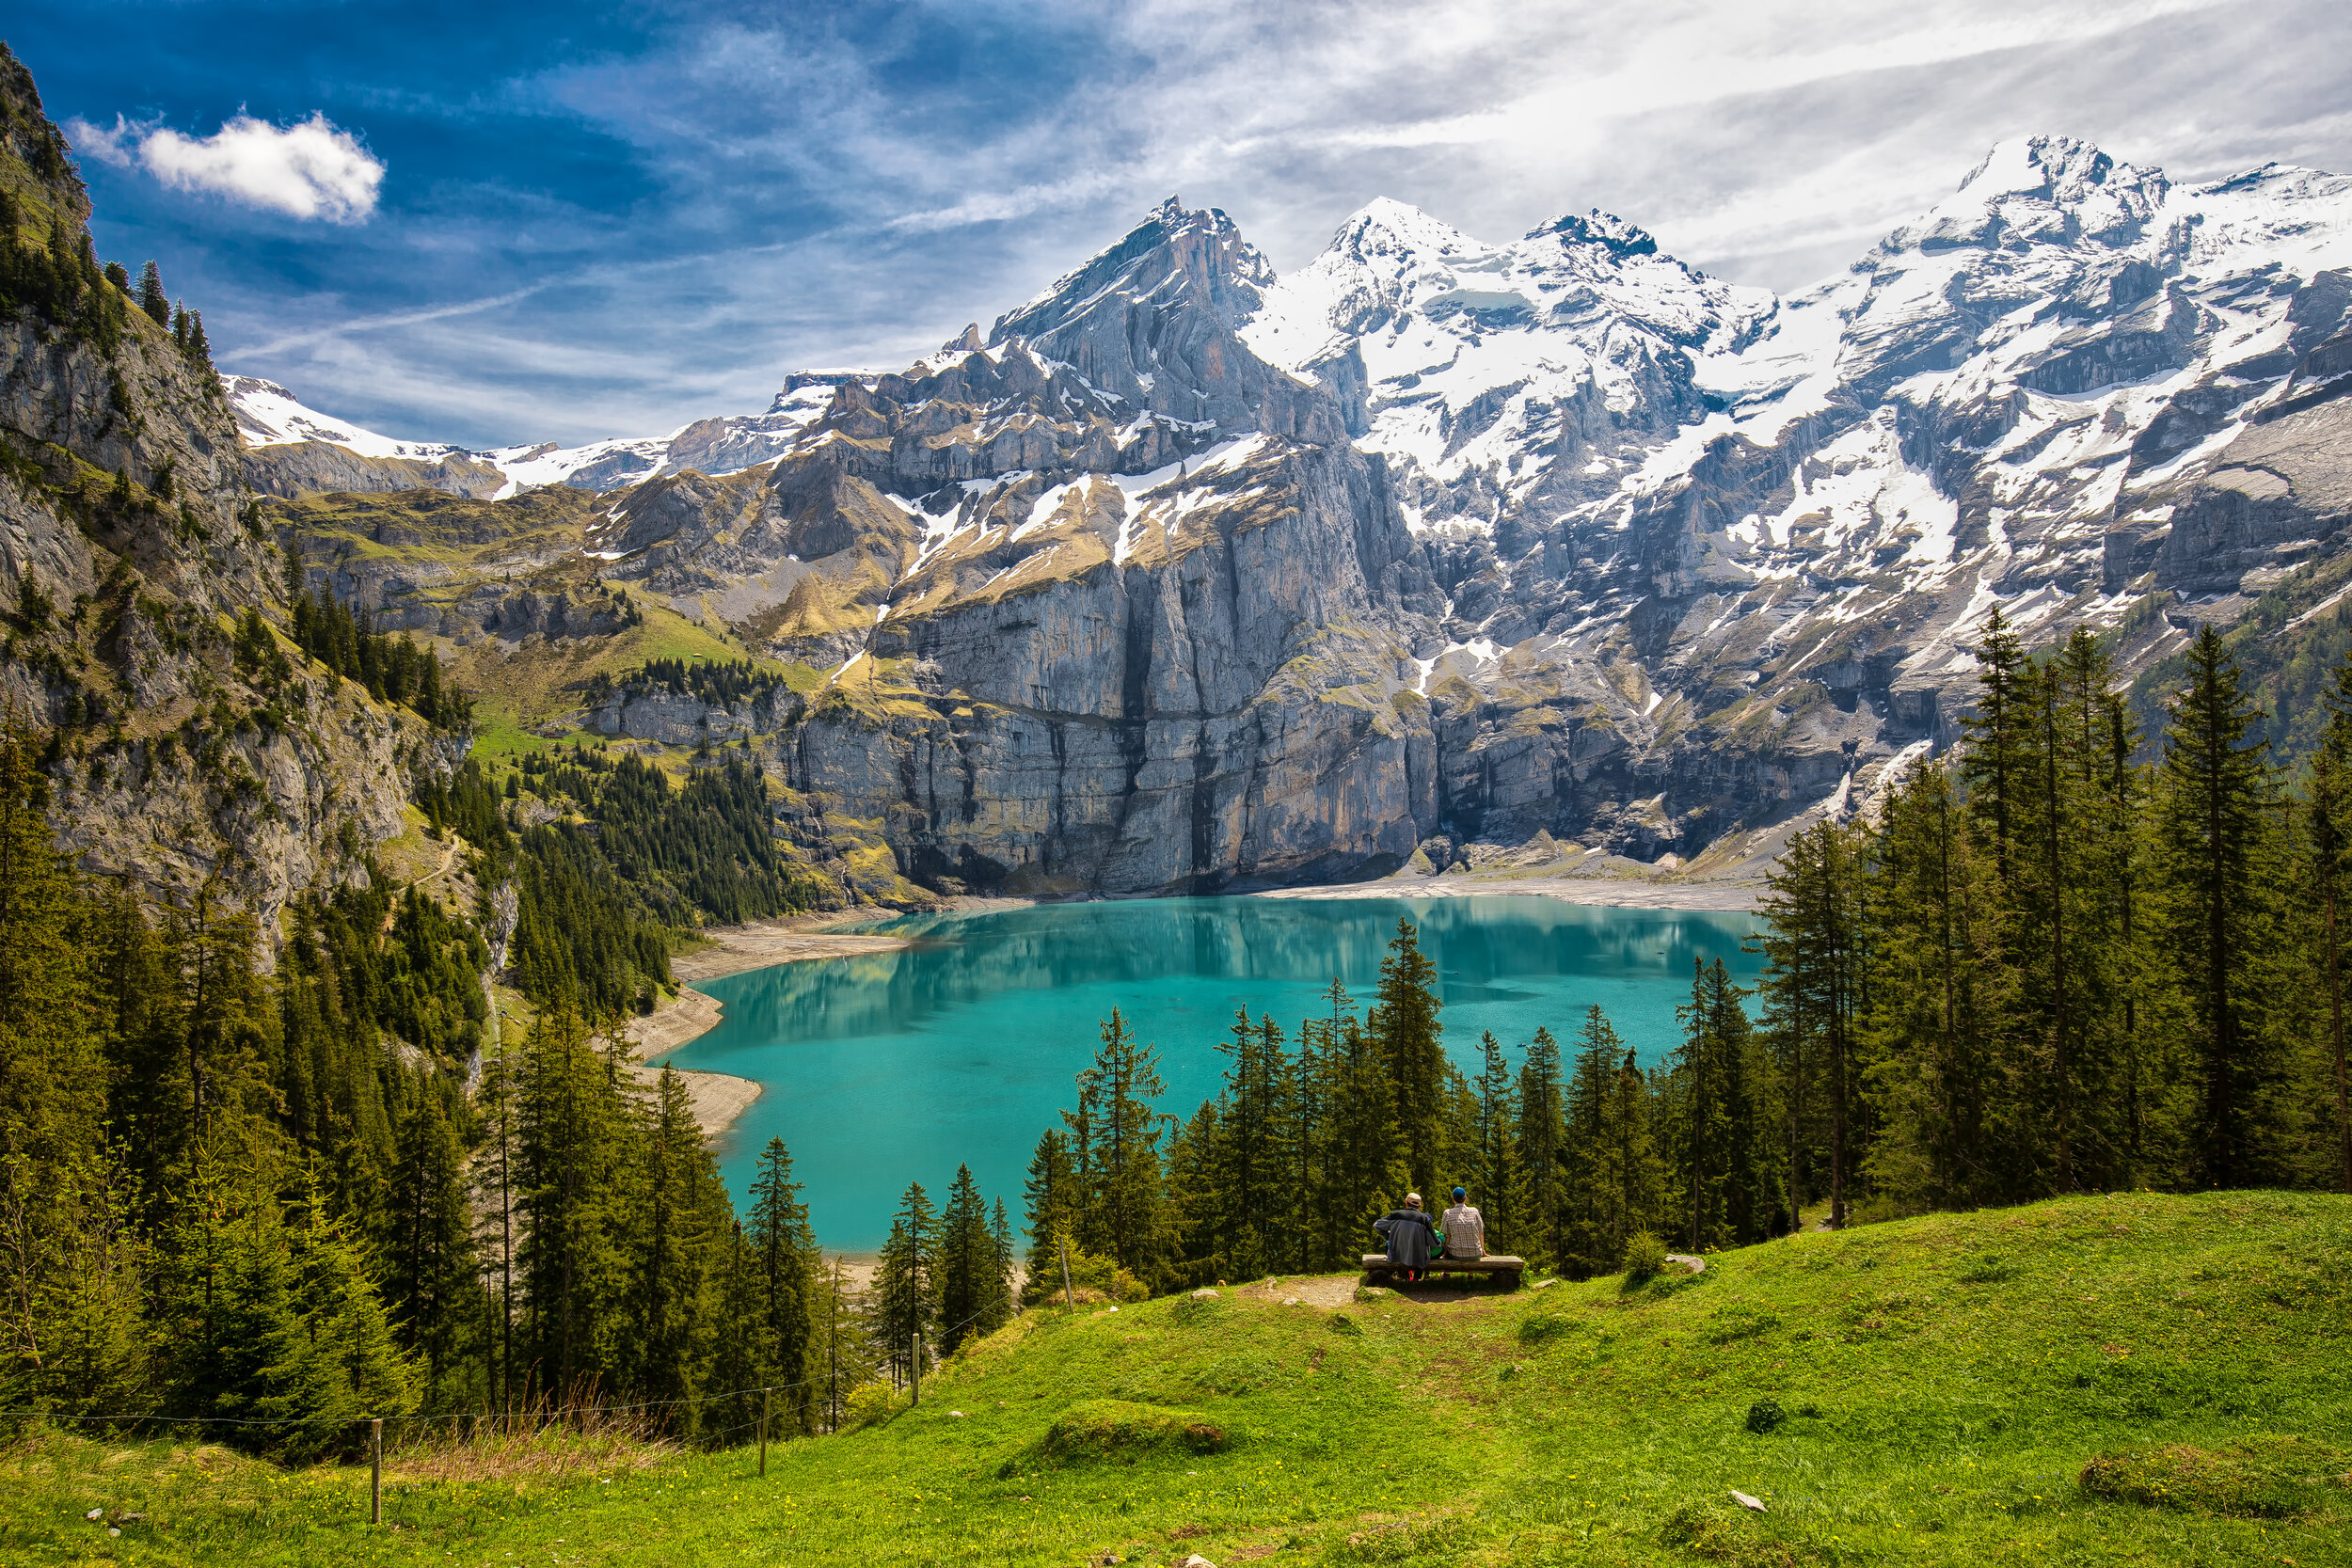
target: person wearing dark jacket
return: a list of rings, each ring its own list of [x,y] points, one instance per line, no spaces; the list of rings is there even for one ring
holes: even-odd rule
[[[1422,1208],[1420,1194],[1412,1193],[1406,1196],[1406,1206],[1375,1220],[1372,1227],[1386,1239],[1388,1260],[1397,1266],[1397,1275],[1407,1282],[1419,1280],[1435,1248],[1436,1235],[1431,1218]]]

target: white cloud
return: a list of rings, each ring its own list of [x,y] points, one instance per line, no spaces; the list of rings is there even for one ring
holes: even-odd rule
[[[141,166],[167,186],[208,192],[297,217],[344,223],[361,220],[373,212],[387,166],[364,149],[354,136],[317,114],[297,124],[280,127],[241,113],[208,137],[192,137],[171,128],[128,123],[119,117],[110,130],[75,119],[66,125],[76,150],[118,167]]]

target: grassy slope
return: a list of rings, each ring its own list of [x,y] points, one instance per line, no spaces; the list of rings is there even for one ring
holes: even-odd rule
[[[764,1482],[741,1449],[570,1480],[388,1485],[388,1531],[364,1527],[364,1470],[281,1474],[212,1450],[37,1440],[0,1459],[0,1560],[1072,1564],[1104,1552],[1156,1564],[1196,1550],[1216,1562],[2352,1562],[2352,1202],[2339,1196],[2105,1196],[1806,1236],[1724,1257],[1704,1276],[1627,1291],[1609,1279],[1438,1307],[1390,1299],[1333,1311],[1227,1293],[1088,1314],[1031,1313],[930,1385],[923,1406],[874,1430],[775,1449]],[[2093,1498],[2075,1479],[2094,1455],[2182,1443],[2223,1453],[2249,1441],[2300,1517],[2259,1517]],[[1073,1462],[1051,1457],[1040,1440],[1074,1403],[1105,1398],[1179,1409],[1229,1433],[1228,1451],[1199,1456],[1179,1448]],[[98,1505],[147,1513],[117,1541],[79,1516]],[[1767,1436],[1744,1430],[1751,1402],[1771,1397],[1790,1418]],[[1735,1486],[1768,1500],[1761,1518],[1727,1502]]]

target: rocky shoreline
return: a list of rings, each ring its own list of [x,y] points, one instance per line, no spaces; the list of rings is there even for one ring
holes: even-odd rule
[[[825,929],[842,921],[836,912],[709,930],[709,945],[675,957],[671,967],[681,988],[651,1014],[628,1023],[624,1034],[632,1045],[630,1071],[639,1082],[650,1085],[660,1075],[656,1059],[667,1056],[716,1027],[723,1020],[723,1005],[694,988],[691,983],[783,963],[893,951],[908,945],[902,938]],[[761,1095],[762,1085],[750,1079],[699,1069],[678,1068],[697,1123],[708,1138],[721,1138]]]

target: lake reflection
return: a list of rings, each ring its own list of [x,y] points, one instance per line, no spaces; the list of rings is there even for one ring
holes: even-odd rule
[[[860,1252],[880,1244],[898,1196],[912,1179],[941,1196],[960,1160],[1018,1216],[1022,1176],[1037,1137],[1071,1100],[1071,1077],[1089,1060],[1100,1020],[1116,1005],[1160,1052],[1168,1091],[1161,1109],[1184,1117],[1216,1091],[1224,1059],[1216,1050],[1238,1006],[1273,1010],[1287,1031],[1325,1009],[1318,997],[1334,974],[1366,1000],[1399,915],[1413,920],[1439,970],[1447,1043],[1457,1061],[1473,1063],[1482,1029],[1516,1050],[1542,1024],[1568,1044],[1586,1006],[1597,1002],[1645,1063],[1659,1060],[1678,1039],[1673,1009],[1687,995],[1693,960],[1721,957],[1743,982],[1757,965],[1740,945],[1756,924],[1750,915],[1580,907],[1539,897],[1489,896],[1426,900],[1207,898],[1062,904],[979,913],[910,916],[867,927],[911,937],[909,951],[783,965],[699,984],[726,1006],[723,1024],[668,1059],[754,1079],[766,1087],[722,1150],[724,1173],[740,1202],[757,1148],[778,1134],[790,1146],[821,1243]]]

